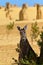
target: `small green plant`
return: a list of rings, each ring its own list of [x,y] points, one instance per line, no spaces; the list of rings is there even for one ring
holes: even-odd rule
[[[19,54],[20,50],[20,45],[18,43],[17,46],[16,50]]]
[[[39,28],[37,22],[33,23],[31,25],[31,39],[33,43],[33,40],[36,40],[40,32],[39,33]]]
[[[26,65],[30,65],[30,64],[29,60],[23,59],[21,59],[20,62],[21,64]]]
[[[26,65],[37,65],[35,61],[31,60],[31,63],[29,60],[25,59],[21,59],[20,62],[21,64]]]
[[[11,23],[7,25],[7,29],[9,30],[13,29],[14,25],[14,22],[9,22]]]
[[[40,40],[38,40],[38,44],[40,47],[40,65],[43,65],[43,31],[41,31],[40,38]]]
[[[11,31],[12,29],[13,31],[14,23],[15,22],[11,22],[6,26],[7,30],[7,39],[8,37],[8,36]]]
[[[43,45],[43,31],[41,31],[40,38],[40,40],[38,40],[38,45],[41,46]]]

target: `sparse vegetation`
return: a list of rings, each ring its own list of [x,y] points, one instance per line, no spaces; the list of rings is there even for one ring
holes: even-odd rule
[[[12,29],[13,31],[14,23],[15,22],[11,22],[6,26],[7,30],[7,38],[9,34]]]
[[[21,64],[26,65],[37,65],[35,61],[31,60],[31,62],[28,61],[30,60],[23,59],[19,62],[21,62]]]
[[[43,31],[41,31],[40,38],[42,40],[38,40],[38,44],[40,47],[40,65],[42,64],[43,65]]]
[[[13,29],[14,25],[14,21],[13,23],[9,22],[11,23],[7,25],[7,29],[9,30]]]
[[[38,37],[39,33],[40,35],[39,28],[37,22],[33,23],[32,22],[31,29],[31,39],[33,43],[33,39],[34,40],[36,41]]]

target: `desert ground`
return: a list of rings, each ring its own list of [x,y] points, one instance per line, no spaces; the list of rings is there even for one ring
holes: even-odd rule
[[[33,19],[33,20],[31,20],[29,19],[29,20],[23,20],[23,21],[19,21],[19,11],[22,9],[17,7],[12,7],[11,10],[13,10],[10,12],[10,15],[12,16],[12,20],[9,19],[9,17],[6,17],[6,11],[4,10],[5,9],[5,7],[3,7],[0,9],[0,65],[12,65],[12,63],[14,63],[14,61],[12,59],[14,57],[15,59],[18,59],[18,56],[19,54],[16,51],[15,49],[17,48],[17,44],[19,44],[20,43],[20,34],[19,31],[18,31],[17,26],[20,26],[21,28],[24,27],[25,25],[27,25],[27,30],[26,31],[27,38],[33,50],[34,50],[34,52],[39,56],[40,55],[40,47],[37,45],[37,43],[35,42],[32,44],[32,42],[31,42],[31,36],[30,36],[30,33],[31,33],[31,24],[34,23],[35,21],[37,21],[38,25],[40,29],[40,32],[42,30],[42,26],[43,26],[43,19],[36,20],[36,19],[35,20]],[[9,34],[7,39],[7,28],[6,28],[7,24],[9,24],[9,23],[14,21],[14,28],[13,28],[14,29],[9,31]],[[30,17],[32,19],[32,17],[34,18],[35,16],[34,15],[36,15],[36,13],[34,14],[34,12],[35,10],[34,11],[32,10],[33,12],[31,13],[31,10],[29,10],[31,15],[29,15],[29,13],[28,14]],[[31,16],[32,14],[33,16]],[[31,9],[31,7],[30,8]],[[33,7],[34,8],[34,7]],[[34,14],[34,15],[33,15]],[[28,17],[29,18],[29,17]],[[17,20],[18,20],[18,21]]]

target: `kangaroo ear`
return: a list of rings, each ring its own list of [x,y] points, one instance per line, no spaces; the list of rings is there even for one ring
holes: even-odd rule
[[[17,26],[17,29],[20,31],[21,30],[19,26]]]
[[[25,31],[27,29],[27,25],[25,25],[24,28]]]

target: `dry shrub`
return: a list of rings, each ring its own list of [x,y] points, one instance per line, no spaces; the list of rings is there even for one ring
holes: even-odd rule
[[[19,20],[27,20],[28,16],[27,18],[27,8],[28,8],[26,4],[23,4],[22,8],[19,14]]]

